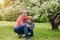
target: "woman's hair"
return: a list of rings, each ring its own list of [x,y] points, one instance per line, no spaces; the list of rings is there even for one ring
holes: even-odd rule
[[[25,10],[26,9],[20,11],[21,15],[23,12],[28,12]]]

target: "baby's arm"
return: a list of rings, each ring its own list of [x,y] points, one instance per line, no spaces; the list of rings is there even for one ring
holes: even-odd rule
[[[33,26],[28,24],[27,23],[27,27],[30,28]]]

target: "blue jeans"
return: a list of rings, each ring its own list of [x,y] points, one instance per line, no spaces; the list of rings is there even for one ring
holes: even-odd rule
[[[28,29],[26,24],[22,25],[16,28],[14,28],[14,31],[19,34],[24,32],[26,38],[28,39],[29,38]]]

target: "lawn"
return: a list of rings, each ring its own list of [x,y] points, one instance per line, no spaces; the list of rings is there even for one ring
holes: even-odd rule
[[[51,27],[50,23],[35,23],[34,33],[34,37],[33,35],[32,40],[60,40],[60,30],[56,31],[52,31],[51,28]],[[13,29],[13,25],[15,22],[4,21],[0,21],[0,40],[25,40],[25,38],[23,38],[19,39],[17,34],[14,33]]]

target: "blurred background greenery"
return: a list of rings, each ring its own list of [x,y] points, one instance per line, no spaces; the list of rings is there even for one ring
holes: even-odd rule
[[[49,22],[49,19],[46,17],[50,16],[53,17],[56,13],[57,15],[57,13],[60,9],[60,7],[59,2],[60,4],[59,0],[4,0],[4,3],[1,4],[0,2],[0,20],[5,21],[15,21],[20,14],[20,11],[25,8],[27,11],[28,15],[29,15],[33,16],[34,20],[34,22],[40,22],[38,23],[43,22]],[[59,8],[58,9],[58,7],[59,7]]]

